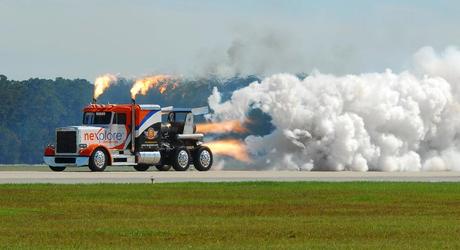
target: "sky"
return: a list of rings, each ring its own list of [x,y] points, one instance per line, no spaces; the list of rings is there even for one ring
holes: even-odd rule
[[[279,0],[187,1],[176,0],[160,1],[135,0],[131,1],[111,0],[39,0],[0,0],[0,73],[11,79],[21,80],[33,77],[48,78],[60,77],[93,79],[103,73],[112,73],[127,77],[132,77],[160,73],[194,76],[213,74],[228,76],[239,74],[308,73],[313,70],[340,75],[345,74],[377,71],[381,72],[388,68],[398,71],[406,69],[411,62],[413,54],[423,46],[431,46],[437,50],[442,50],[448,46],[460,46],[460,1],[394,1],[342,1],[338,0],[320,1]]]

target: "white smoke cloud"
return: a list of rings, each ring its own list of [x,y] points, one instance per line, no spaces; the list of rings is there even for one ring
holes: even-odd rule
[[[214,113],[214,118],[223,119],[244,119],[251,108],[258,108],[271,116],[273,125],[277,128],[271,133],[264,136],[247,136],[245,141],[250,152],[255,161],[254,166],[258,168],[280,169],[380,171],[460,170],[457,163],[460,158],[460,121],[459,117],[460,111],[457,83],[460,78],[460,51],[454,48],[449,48],[440,56],[430,47],[420,49],[414,57],[416,70],[412,73],[408,71],[397,73],[387,70],[382,73],[369,73],[357,75],[334,76],[314,72],[303,80],[291,74],[277,74],[238,90],[233,93],[230,100],[223,102],[217,87],[209,98],[209,104]]]
[[[447,80],[451,85],[455,94],[459,94],[460,93],[458,84],[460,83],[460,51],[455,47],[450,47],[446,48],[443,52],[439,54],[431,47],[424,47],[419,50],[414,56],[414,62],[415,68],[417,72],[431,76],[440,76]]]

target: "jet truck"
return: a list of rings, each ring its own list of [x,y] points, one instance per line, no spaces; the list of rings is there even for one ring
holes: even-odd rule
[[[160,171],[168,171],[171,167],[177,171],[186,171],[192,163],[197,171],[207,171],[212,167],[213,157],[211,150],[203,144],[203,134],[197,133],[194,123],[194,116],[206,114],[208,111],[207,107],[195,108],[182,108],[166,107],[162,108],[158,105],[146,104],[136,104],[134,100],[131,104],[108,104],[104,105],[93,103],[83,108],[83,124],[79,126],[72,126],[56,128],[55,143],[47,145],[44,154],[44,162],[54,171],[62,171],[67,167],[77,167],[88,166],[91,171],[104,171],[107,166],[133,166],[136,171],[145,171],[154,166]]]

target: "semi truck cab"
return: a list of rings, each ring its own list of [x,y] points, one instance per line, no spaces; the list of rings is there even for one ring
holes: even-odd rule
[[[82,167],[87,166],[93,171],[104,171],[107,166],[132,166],[138,171],[145,171],[154,166],[161,171],[167,171],[172,168],[177,171],[186,171],[192,163],[198,171],[208,171],[212,165],[212,153],[209,148],[203,145],[203,134],[196,133],[194,122],[194,116],[207,113],[207,107],[193,109],[168,107],[162,108],[158,105],[148,104],[136,104],[133,100],[133,104],[90,104],[83,109],[83,116],[82,125],[57,128],[55,143],[50,144],[45,148],[44,161],[53,171],[61,171],[68,167]]]

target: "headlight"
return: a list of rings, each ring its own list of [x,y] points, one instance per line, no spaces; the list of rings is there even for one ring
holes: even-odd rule
[[[55,148],[54,144],[48,144],[47,147],[54,149]]]
[[[79,148],[87,148],[87,144],[79,144]]]

